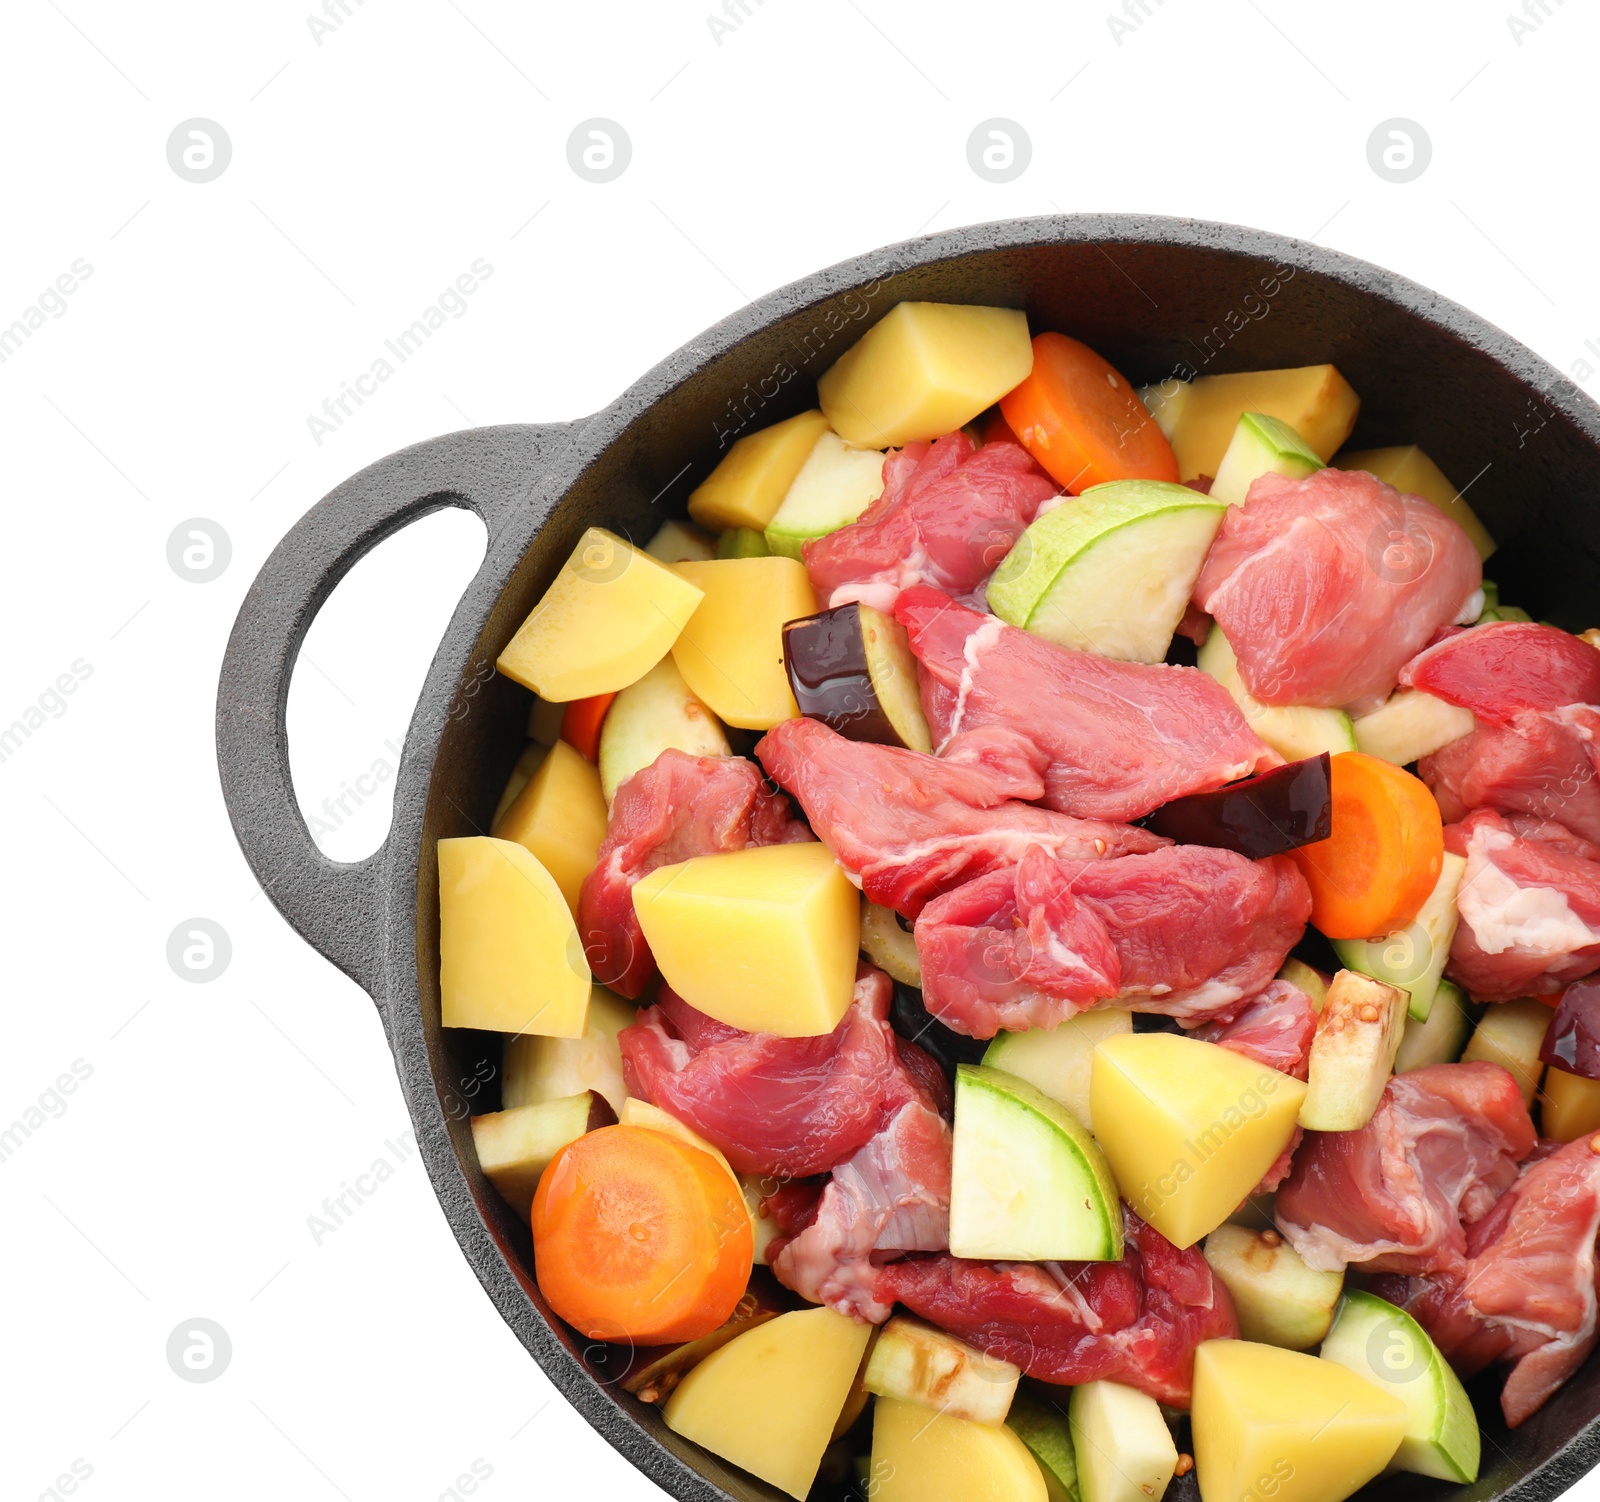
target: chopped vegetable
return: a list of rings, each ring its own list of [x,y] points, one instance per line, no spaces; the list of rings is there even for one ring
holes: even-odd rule
[[[603,727],[610,707],[618,696],[615,691],[572,701],[567,704],[562,720],[560,739],[572,747],[591,763],[597,762],[599,745]]]
[[[608,807],[619,785],[635,772],[652,765],[663,750],[673,748],[693,756],[729,756],[730,747],[722,725],[705,703],[691,691],[670,654],[636,683],[619,692],[607,716],[599,739],[598,762],[602,791]]]
[[[1226,688],[1255,734],[1288,762],[1298,761],[1324,753],[1335,754],[1356,749],[1356,741],[1350,718],[1343,710],[1306,706],[1265,706],[1245,688],[1233,651],[1220,627],[1214,621],[1197,655],[1197,666]]]
[[[799,713],[784,670],[782,634],[783,623],[816,611],[816,599],[803,565],[790,558],[770,557],[717,560],[676,565],[675,570],[704,596],[671,650],[687,686],[727,725],[748,729],[766,729]]]
[[[1420,690],[1398,689],[1379,708],[1354,720],[1353,727],[1356,747],[1364,753],[1406,767],[1471,732],[1477,724],[1472,712]]]
[[[901,927],[898,916],[892,909],[875,904],[863,895],[862,902],[861,948],[868,958],[894,980],[903,985],[921,989],[921,969],[913,935]]]
[[[1336,939],[1332,945],[1346,967],[1408,991],[1408,1016],[1420,1023],[1428,1018],[1458,923],[1457,896],[1466,868],[1466,859],[1445,851],[1435,888],[1410,924],[1380,939]]]
[[[1321,1349],[1321,1358],[1342,1365],[1400,1399],[1407,1409],[1407,1428],[1389,1468],[1460,1483],[1472,1483],[1478,1476],[1481,1443],[1477,1417],[1460,1381],[1423,1328],[1406,1312],[1371,1294],[1350,1289],[1341,1301],[1332,1330]]]
[[[725,529],[718,537],[715,554],[717,559],[733,559],[770,556],[770,551],[763,532],[744,527]]]
[[[879,1398],[875,1404],[870,1480],[872,1502],[1002,1502],[1047,1502],[1048,1495],[1040,1466],[1021,1439],[1007,1425],[980,1423],[943,1414],[924,1405],[893,1398]]]
[[[1188,383],[1168,382],[1158,393],[1147,387],[1145,401],[1157,403],[1156,414],[1174,450],[1180,481],[1217,474],[1242,414],[1250,412],[1271,416],[1286,424],[1326,463],[1350,434],[1359,408],[1359,398],[1333,364],[1205,376]]]
[[[820,411],[812,409],[738,439],[708,477],[688,498],[689,517],[708,531],[719,532],[731,528],[748,528],[760,532],[768,525],[821,434],[827,430],[827,421]]]
[[[1439,981],[1428,1016],[1422,1023],[1410,1018],[1406,1023],[1393,1066],[1397,1074],[1439,1063],[1454,1062],[1459,1058],[1473,1026],[1465,999],[1459,987],[1448,981]]]
[[[706,1153],[673,1136],[641,1127],[614,1125],[584,1135],[557,1152],[538,1185],[531,1216],[536,1268],[541,1292],[557,1314],[589,1338],[646,1344],[693,1340],[716,1330],[732,1313],[744,1291],[751,1264],[750,1222],[744,1202],[726,1169]]]
[[[555,879],[570,909],[575,913],[582,882],[595,865],[606,828],[606,802],[598,769],[564,741],[558,741],[547,753],[525,787],[504,812],[494,829],[495,837],[512,841],[526,848]]]
[[[597,527],[587,530],[545,594],[497,659],[498,671],[550,702],[566,702],[621,689],[641,677],[667,653],[702,599],[702,590],[621,537]]]
[[[1432,793],[1422,781],[1389,763],[1356,751],[1332,759],[1333,833],[1329,839],[1298,848],[1289,854],[1300,868],[1313,894],[1312,924],[1331,939],[1351,939],[1392,933],[1414,920],[1438,884],[1443,862],[1442,819]]]
[[[949,1218],[949,1247],[954,1256],[975,1259],[1116,1261],[1123,1255],[1123,1221],[1116,1184],[1099,1145],[1066,1108],[1020,1078],[986,1066],[962,1065],[957,1069]]]
[[[504,1108],[535,1104],[591,1091],[601,1094],[619,1116],[628,1097],[617,1034],[636,1021],[636,1007],[602,987],[591,987],[584,1030],[580,1037],[560,1038],[519,1034],[505,1037],[501,1099]]]
[[[1498,1064],[1507,1069],[1516,1081],[1525,1102],[1532,1104],[1545,1069],[1541,1049],[1551,1017],[1551,1009],[1534,999],[1521,999],[1491,1004],[1487,1007],[1472,1034],[1462,1055],[1464,1061],[1480,1060]]]
[[[1229,849],[1255,860],[1280,853],[1329,837],[1332,829],[1329,754],[1323,753],[1207,793],[1191,794],[1164,805],[1140,822],[1157,833],[1181,843]]]
[[[548,752],[549,747],[531,738],[514,765],[491,819],[490,834],[496,836],[500,835],[500,826],[505,814],[517,797],[530,781]]]
[[[441,1021],[444,1026],[573,1037],[583,1034],[591,986],[590,972],[566,898],[550,872],[523,846],[512,841],[478,836],[438,841]]]
[[[871,1329],[823,1307],[786,1313],[737,1336],[699,1362],[678,1384],[662,1413],[669,1428],[799,1500],[807,1497],[857,1374]]]
[[[1233,1299],[1243,1339],[1295,1350],[1305,1350],[1317,1345],[1328,1332],[1343,1284],[1342,1272],[1312,1270],[1275,1229],[1250,1229],[1235,1223],[1224,1223],[1209,1234],[1204,1245],[1204,1256]]]
[[[799,560],[803,544],[854,522],[883,491],[883,454],[879,449],[851,447],[833,431],[823,431],[764,534],[769,552]]]
[[[988,605],[1002,619],[1062,646],[1118,660],[1156,663],[1164,660],[1225,509],[1188,487],[1151,480],[1127,480],[1088,487],[1073,504],[1058,506],[1031,523],[992,575],[987,590]]]
[[[474,1145],[482,1171],[508,1203],[523,1216],[528,1215],[541,1175],[558,1151],[587,1132],[615,1122],[617,1117],[604,1097],[587,1090],[577,1095],[475,1116],[471,1120]]]
[[[991,1356],[919,1320],[897,1315],[884,1325],[866,1365],[865,1386],[871,1394],[920,1403],[952,1417],[997,1425],[1005,1420],[1021,1375],[1018,1366]]]
[[[1065,1106],[1076,1120],[1093,1131],[1090,1085],[1094,1050],[1103,1039],[1133,1032],[1132,1012],[1118,1007],[1097,1007],[1061,1022],[1053,1028],[998,1033],[983,1055],[983,1065],[1018,1077]]]
[[[846,442],[862,448],[882,449],[935,438],[963,426],[1027,377],[1034,358],[1024,313],[1011,309],[925,302],[903,302],[893,308],[855,343],[818,381],[819,402],[832,427]]]
[[[1406,1433],[1410,1415],[1404,1403],[1390,1391],[1332,1361],[1251,1341],[1211,1340],[1196,1350],[1192,1425],[1197,1473],[1202,1498],[1225,1501],[1270,1496],[1274,1502],[1339,1502],[1384,1470]]]
[[[647,553],[665,563],[710,559],[716,555],[716,539],[698,527],[676,519],[671,519],[662,524],[645,548]]]
[[[833,1031],[852,999],[859,943],[859,896],[824,844],[810,842],[773,845],[698,857],[654,870],[633,888],[633,903],[646,940],[668,985],[694,1007],[729,1026],[787,1037],[819,1036]]]
[[[1600,1081],[1571,1073],[1552,1065],[1547,1068],[1540,1093],[1542,1134],[1564,1143],[1600,1131]]]
[[[1291,1140],[1306,1085],[1221,1046],[1167,1033],[1133,1033],[1105,1039],[1095,1049],[1091,1078],[1091,1098],[1096,1137],[1109,1162],[1124,1200],[1177,1248],[1188,1248],[1222,1223],[1256,1185]]]
[[[1325,1003],[1331,976],[1295,958],[1287,959],[1278,973],[1278,977],[1295,985],[1311,999],[1314,1009],[1320,1013]]]
[[[1306,1095],[1299,1112],[1299,1124],[1309,1130],[1331,1132],[1354,1131],[1365,1125],[1375,1109],[1390,1075],[1405,1023],[1408,992],[1349,970],[1340,970],[1330,986],[1312,1039]]]
[[[1073,1387],[1069,1405],[1069,1420],[1082,1502],[1160,1502],[1175,1472],[1179,1455],[1157,1401],[1143,1392],[1114,1381],[1096,1380]]]
[[[1039,1466],[1046,1485],[1048,1502],[1081,1502],[1075,1453],[1066,1409],[1071,1389],[1060,1392],[1060,1408],[1023,1386],[1015,1396],[1005,1422],[1023,1441]]]
[[[661,1402],[676,1389],[685,1374],[707,1356],[740,1335],[777,1317],[783,1310],[753,1287],[743,1295],[726,1321],[714,1331],[695,1340],[664,1348],[646,1348],[632,1352],[627,1371],[620,1381],[621,1387],[646,1402]]]
[[[1227,450],[1217,470],[1208,494],[1225,505],[1239,505],[1245,502],[1251,484],[1265,473],[1300,479],[1322,467],[1324,462],[1287,423],[1264,414],[1247,412],[1241,416]]]
[[[920,702],[915,659],[911,655],[904,626],[868,605],[856,601],[785,623],[782,634],[784,660],[790,686],[801,713],[816,718],[850,739],[932,752],[931,734]]]
[[[1072,495],[1109,481],[1140,479],[1176,482],[1180,477],[1172,449],[1124,376],[1089,347],[1065,335],[1048,331],[1033,338],[1032,372],[999,401],[1004,420],[1033,458]]]

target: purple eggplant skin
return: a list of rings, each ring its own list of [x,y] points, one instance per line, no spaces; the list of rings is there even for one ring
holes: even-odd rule
[[[1542,1061],[1566,1072],[1592,1079],[1600,1079],[1600,979],[1589,979],[1569,984],[1555,1008],[1541,1048],[1540,1057]]]
[[[801,714],[819,720],[850,740],[897,746],[904,744],[876,696],[864,647],[858,605],[852,604],[784,623],[783,645],[786,673]]]
[[[1210,792],[1177,798],[1137,822],[1178,843],[1228,849],[1252,859],[1260,859],[1328,838],[1332,833],[1330,755],[1325,753]]]

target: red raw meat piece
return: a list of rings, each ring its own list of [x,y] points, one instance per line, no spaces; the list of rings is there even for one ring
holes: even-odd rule
[[[794,818],[788,800],[767,787],[758,768],[746,759],[733,757],[696,757],[668,748],[652,764],[624,780],[616,790],[606,834],[593,871],[583,880],[577,916],[578,928],[596,981],[629,998],[636,998],[655,972],[655,964],[633,908],[632,887],[654,869],[701,855],[813,839],[804,822]]]
[[[1513,1364],[1501,1395],[1502,1412],[1510,1428],[1525,1422],[1573,1373],[1597,1343],[1596,1238],[1600,1228],[1600,1157],[1586,1136],[1526,1165],[1517,1181],[1467,1234],[1467,1260],[1462,1268],[1430,1277],[1379,1279],[1378,1292],[1415,1316],[1458,1372],[1468,1378],[1496,1361]]]
[[[1053,809],[1086,818],[1130,821],[1183,794],[1210,790],[1283,763],[1248,727],[1232,697],[1213,678],[1193,668],[1120,662],[1063,648],[958,604],[934,589],[918,588],[903,592],[895,608],[919,663],[922,702],[941,756],[951,756],[972,731],[1001,725],[1036,744],[1044,770],[1044,802]]]
[[[1535,1133],[1517,1083],[1503,1067],[1483,1061],[1426,1066],[1391,1078],[1370,1121],[1357,1131],[1307,1133],[1276,1199],[1276,1223],[1310,1267],[1328,1271],[1359,1263],[1366,1271],[1416,1273],[1460,1268],[1468,1250],[1465,1224],[1481,1218],[1516,1177],[1517,1165],[1534,1147]]]
[[[1459,919],[1446,972],[1478,1001],[1500,1001],[1552,993],[1600,967],[1600,864],[1555,843],[1523,836],[1500,814],[1484,808],[1445,830],[1446,848],[1468,859],[1457,901]]]
[[[1180,1251],[1125,1207],[1126,1251],[1120,1262],[990,1263],[945,1256],[911,1258],[886,1265],[878,1273],[877,1296],[883,1303],[900,1302],[935,1325],[1042,1380],[1073,1385],[1106,1378],[1130,1385],[1175,1408],[1190,1406],[1194,1351],[1205,1339],[1238,1337],[1239,1327],[1231,1300],[1197,1247]]]
[[[1095,1004],[1113,1002],[1194,1022],[1212,1019],[1265,989],[1303,931],[1312,907],[1309,891],[1296,865],[1282,856],[1255,862],[1229,851],[1199,846],[1177,846],[1109,861],[1054,860],[1040,850],[1029,851],[1019,865],[974,880],[927,905],[916,923],[916,941],[922,968],[924,1006],[943,1024],[967,1035],[986,1039],[1002,1029],[1048,1028]]]
[[[1493,622],[1453,635],[1421,652],[1400,671],[1399,682],[1466,708],[1481,722],[1499,726],[1508,725],[1519,711],[1551,711],[1573,704],[1600,704],[1600,651],[1572,634],[1537,622]]]
[[[1072,818],[1015,800],[1039,796],[1042,787],[1030,743],[993,728],[971,738],[954,757],[937,758],[907,749],[850,741],[813,719],[797,718],[780,723],[757,744],[755,752],[773,779],[793,794],[836,859],[872,900],[914,918],[930,898],[990,871],[1014,865],[1034,846],[1065,858],[1090,859],[1156,850],[1169,842],[1128,825]]]
[[[1252,484],[1244,504],[1228,509],[1197,582],[1193,602],[1214,617],[1237,657],[1241,677],[1252,694],[1267,704],[1375,708],[1395,687],[1401,669],[1441,628],[1459,618],[1482,583],[1481,560],[1463,530],[1428,501],[1401,493],[1366,472],[1326,468],[1300,480],[1265,474]]]
[[[1234,1013],[1231,1021],[1210,1023],[1194,1032],[1193,1037],[1227,1048],[1301,1081],[1308,1078],[1309,1053],[1318,1014],[1309,996],[1287,980],[1276,979]]]
[[[892,1305],[877,1293],[878,1262],[886,1255],[947,1249],[952,1146],[950,1126],[924,1097],[914,1096],[895,1109],[883,1128],[854,1154],[834,1168],[809,1221],[791,1238],[771,1242],[766,1252],[775,1277],[806,1299],[867,1323],[880,1324],[889,1317]]]
[[[1515,711],[1504,726],[1482,725],[1419,762],[1418,772],[1434,793],[1446,822],[1456,822],[1480,807],[1557,822],[1585,840],[1600,842],[1600,781],[1595,772],[1595,731],[1600,728],[1600,708],[1573,704],[1554,711]]]
[[[859,600],[888,613],[901,590],[916,584],[931,584],[958,595],[971,593],[994,571],[1035,516],[1041,504],[1058,494],[1059,487],[1036,466],[1025,450],[1013,442],[988,442],[977,448],[966,433],[958,430],[931,443],[917,441],[886,455],[883,492],[856,522],[805,544],[802,553],[811,582],[830,608]]]
[[[820,1037],[790,1038],[741,1031],[710,1020],[663,985],[658,1002],[619,1035],[628,1089],[678,1118],[719,1147],[737,1171],[796,1179],[828,1170],[860,1149],[884,1125],[886,1091],[907,1073],[901,1058],[922,1052],[894,1036],[887,1021],[893,985],[882,972],[861,964],[851,1005],[834,1032]],[[919,1062],[912,1086],[938,1107],[949,1104],[931,1093]],[[943,1086],[943,1075],[927,1060]]]

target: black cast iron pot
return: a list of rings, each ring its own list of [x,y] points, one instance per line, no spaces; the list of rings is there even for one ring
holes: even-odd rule
[[[1363,398],[1353,445],[1419,442],[1461,486],[1501,546],[1491,568],[1506,597],[1574,631],[1598,623],[1600,531],[1600,408],[1545,362],[1470,312],[1390,272],[1305,242],[1203,221],[1113,215],[1037,218],[971,227],[877,251],[774,292],[717,325],[651,370],[604,411],[582,422],[478,429],[433,439],[376,462],[308,511],[270,556],[246,597],[227,648],[219,690],[217,732],[222,787],[237,836],[256,877],[294,928],[376,1000],[429,1173],[462,1250],[500,1312],[558,1388],[619,1451],[678,1499],[777,1498],[777,1493],[667,1432],[656,1410],[618,1390],[609,1361],[550,1315],[533,1280],[530,1237],[478,1171],[467,1116],[492,1105],[495,1039],[440,1029],[435,841],[483,831],[524,737],[528,692],[493,673],[493,662],[588,525],[601,524],[643,542],[684,500],[735,437],[815,405],[814,379],[895,302],[916,299],[1025,307],[1035,330],[1058,329],[1085,340],[1139,384],[1166,376],[1335,362]],[[387,842],[365,862],[336,864],[314,846],[292,795],[285,720],[288,683],[306,628],[341,577],[372,546],[419,516],[446,505],[469,508],[487,523],[488,552],[442,638],[407,734]],[[1485,1437],[1483,1476],[1465,1489],[1404,1475],[1375,1482],[1362,1497],[1554,1498],[1600,1459],[1600,1372],[1593,1361],[1532,1419],[1512,1434],[1500,1423],[1493,1381],[1476,1394]]]

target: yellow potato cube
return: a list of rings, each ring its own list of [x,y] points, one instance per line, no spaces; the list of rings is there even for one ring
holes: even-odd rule
[[[1215,476],[1243,412],[1259,412],[1287,423],[1326,463],[1350,434],[1359,408],[1359,398],[1335,366],[1328,364],[1297,368],[1203,376],[1193,381],[1179,400],[1167,404],[1157,420],[1173,447],[1182,481],[1208,475]]]
[[[1552,1013],[1551,1008],[1536,1000],[1525,998],[1489,1004],[1474,1030],[1461,1056],[1463,1062],[1484,1061],[1502,1065],[1516,1080],[1525,1102],[1532,1104],[1546,1067],[1539,1054]]]
[[[1600,1082],[1550,1066],[1547,1070],[1540,1095],[1542,1135],[1566,1142],[1600,1130]]]
[[[607,811],[598,769],[566,742],[557,741],[548,751],[532,777],[503,814],[494,831],[498,838],[513,841],[527,848],[554,877],[570,909],[575,915],[582,881],[593,868],[607,827]]]
[[[1338,454],[1334,462],[1336,467],[1346,470],[1365,470],[1404,493],[1420,495],[1458,523],[1473,542],[1481,558],[1485,560],[1495,551],[1497,545],[1475,513],[1434,461],[1418,446],[1413,444]]]
[[[1025,313],[1014,309],[925,302],[902,302],[891,310],[830,368],[817,383],[821,408],[835,432],[854,447],[880,449],[938,437],[971,421],[1027,377],[1034,361]]]
[[[704,1358],[684,1376],[664,1407],[664,1419],[670,1429],[798,1499],[806,1498],[861,1362],[872,1329],[824,1307],[785,1313],[739,1335]]]
[[[1191,1417],[1198,1484],[1205,1502],[1245,1502],[1268,1497],[1274,1502],[1340,1502],[1383,1470],[1397,1450],[1407,1428],[1408,1412],[1402,1400],[1335,1362],[1267,1345],[1235,1340],[1211,1340],[1200,1345],[1196,1353]]]
[[[664,657],[700,601],[700,592],[690,581],[609,531],[594,527],[587,530],[548,590],[499,656],[497,670],[550,702],[563,702],[619,690],[638,680]]]
[[[1098,1043],[1091,1068],[1090,1100],[1096,1135],[1123,1197],[1139,1215],[1180,1248],[1189,1247],[1225,1221],[1258,1182],[1291,1139],[1306,1087],[1303,1083],[1214,1044],[1165,1033],[1127,1033]]]
[[[592,976],[572,915],[555,879],[522,844],[478,835],[438,841],[441,1017],[443,1026],[575,1038],[584,1034]]]
[[[738,439],[704,482],[690,496],[687,509],[695,522],[713,533],[742,526],[762,532],[772,519],[828,423],[820,410],[813,409]]]
[[[695,1008],[732,1027],[790,1037],[819,1036],[834,1030],[852,999],[859,935],[859,896],[824,844],[807,841],[704,856],[654,870],[633,888],[633,901],[644,935],[667,983]]]
[[[675,564],[675,571],[704,596],[673,645],[672,656],[688,688],[726,724],[763,731],[799,713],[783,663],[782,624],[817,611],[816,598],[803,564],[792,558],[773,556]]]
[[[899,1399],[879,1397],[875,1403],[868,1494],[875,1502],[1046,1502],[1047,1490],[1039,1465],[1017,1434],[1007,1426],[951,1416],[934,1407]]]

